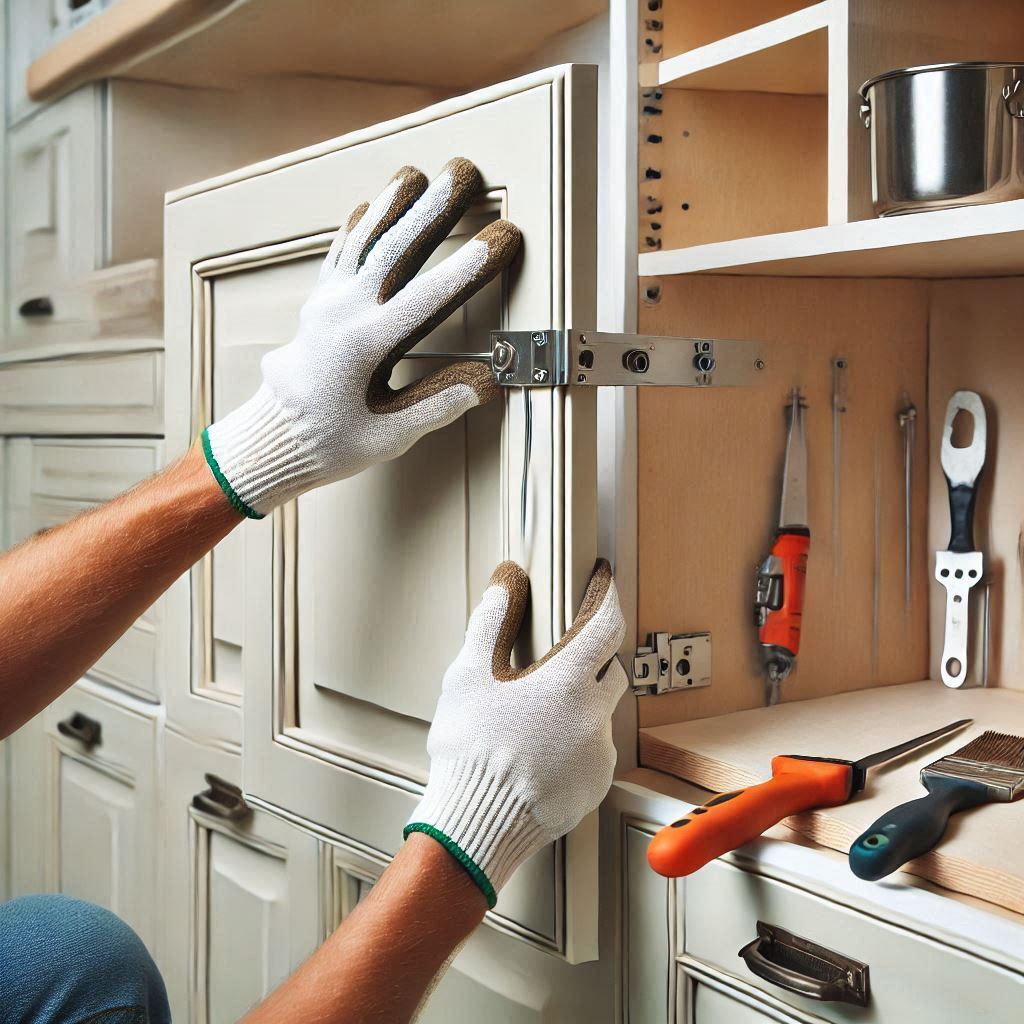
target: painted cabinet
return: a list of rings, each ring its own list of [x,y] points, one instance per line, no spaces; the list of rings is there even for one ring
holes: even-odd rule
[[[596,557],[595,395],[543,388],[515,391],[418,444],[403,458],[313,493],[240,531],[170,593],[175,677],[187,670],[191,683],[185,699],[169,698],[169,719],[190,733],[238,743],[236,707],[243,708],[245,792],[268,805],[392,855],[427,776],[425,740],[444,671],[461,646],[466,621],[497,562],[512,556],[529,571],[534,590],[523,658],[545,652],[570,622]],[[498,215],[510,217],[525,235],[521,261],[430,336],[429,348],[476,352],[487,346],[488,330],[592,324],[595,313],[595,69],[567,66],[507,83],[169,197],[167,212],[167,444],[170,457],[184,449],[211,418],[225,413],[256,390],[260,355],[290,339],[335,227],[402,164],[413,163],[432,176],[456,153],[476,162],[486,190],[435,258],[440,258]],[[541,852],[510,884],[491,923],[574,961],[596,957],[595,825],[590,821],[566,840]]]
[[[156,472],[162,461],[162,447],[160,441],[137,439],[43,439],[16,438],[7,442],[7,496],[8,540],[13,544],[40,530],[51,528],[117,495]],[[157,600],[89,670],[88,676],[150,701],[158,701],[161,695],[160,650],[163,639],[163,600]]]
[[[79,683],[56,701],[41,715],[45,742],[45,794],[41,809],[45,823],[45,841],[40,850],[46,873],[46,889],[81,898],[110,909],[131,925],[148,945],[153,946],[157,934],[158,912],[153,895],[157,888],[159,847],[156,839],[161,712],[142,702],[112,697],[107,689],[92,683]]]
[[[326,912],[322,894],[321,843],[307,832],[246,805],[240,794],[241,766],[238,756],[203,746],[168,729],[165,740],[167,771],[160,825],[165,861],[159,962],[165,978],[175,1020],[209,1024],[232,1024],[290,974],[325,937]]]

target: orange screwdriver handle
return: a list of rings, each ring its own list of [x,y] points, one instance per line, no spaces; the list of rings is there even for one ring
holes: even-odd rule
[[[745,789],[716,795],[681,819],[659,830],[648,847],[648,862],[655,871],[667,877],[679,877],[689,875],[712,860],[746,843],[789,816],[805,810],[845,803],[852,796],[853,780],[852,766],[846,762],[830,762],[777,755],[772,762],[772,779]]]
[[[809,532],[793,531],[779,531],[772,550],[772,559],[781,564],[782,590],[781,607],[769,610],[763,624],[759,629],[759,640],[762,645],[782,648],[795,658],[799,651],[810,538]]]

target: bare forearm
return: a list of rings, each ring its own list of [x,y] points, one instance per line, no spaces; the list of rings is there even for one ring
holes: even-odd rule
[[[84,514],[58,528],[39,534],[0,557],[0,737],[7,736],[73,684],[165,589],[241,521],[240,515],[231,507],[198,450],[193,450],[168,469],[104,506]]]
[[[411,1020],[425,993],[449,956],[482,920],[487,907],[481,891],[444,847],[425,835],[413,833],[364,902],[339,927],[326,943],[272,995],[246,1017],[243,1024],[397,1024]]]

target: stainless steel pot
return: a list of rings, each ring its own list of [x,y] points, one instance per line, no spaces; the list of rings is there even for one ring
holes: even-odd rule
[[[980,62],[949,63],[896,70],[871,78],[861,88],[861,116],[871,135],[872,194],[875,213],[881,216],[1024,198],[1024,60],[1019,64]]]

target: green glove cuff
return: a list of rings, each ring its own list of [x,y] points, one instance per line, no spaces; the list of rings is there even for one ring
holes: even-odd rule
[[[441,844],[466,871],[485,896],[489,909],[493,909],[497,901],[497,895],[493,886],[483,871],[459,845],[438,829],[433,826],[423,822],[414,822],[405,826],[402,838],[407,839],[409,835],[415,832],[426,834]]]
[[[261,519],[265,517],[253,509],[242,500],[232,487],[222,471],[212,451],[207,428],[202,431],[201,441],[205,459],[219,485],[227,497],[229,502],[240,514],[253,519]]]

